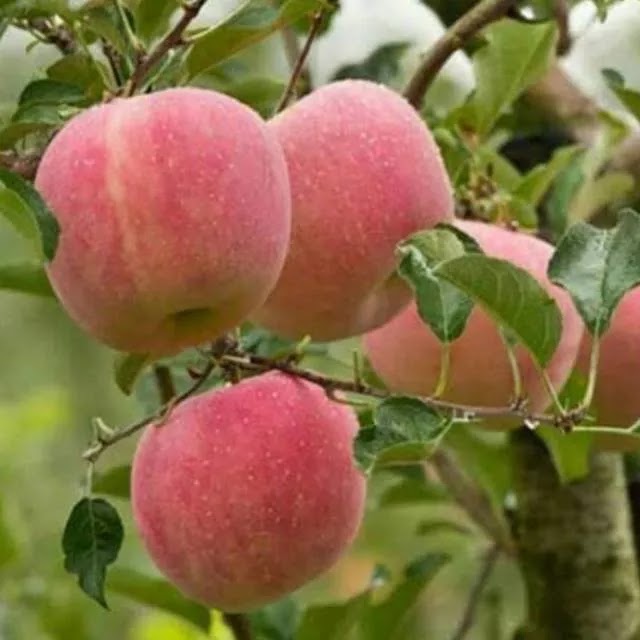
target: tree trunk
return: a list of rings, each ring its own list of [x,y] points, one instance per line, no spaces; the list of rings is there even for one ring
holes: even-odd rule
[[[585,479],[562,486],[543,443],[530,431],[522,429],[511,435],[514,483],[517,499],[516,532],[519,555],[528,594],[529,617],[525,637],[530,640],[635,640],[640,637],[640,587],[621,455],[597,452],[593,455],[590,473]]]

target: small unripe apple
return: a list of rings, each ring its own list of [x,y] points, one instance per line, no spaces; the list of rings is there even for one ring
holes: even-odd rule
[[[120,99],[89,109],[70,121],[55,138],[43,156],[35,184],[61,224],[60,245],[48,272],[57,294],[73,319],[97,339],[122,351],[169,354],[213,338],[231,329],[262,304],[278,278],[287,250],[290,228],[290,193],[284,155],[274,135],[253,111],[229,97],[205,89],[179,88],[128,99]]]
[[[507,406],[514,400],[514,383],[506,349],[496,324],[483,310],[476,306],[472,312],[463,335],[451,344],[448,384],[443,398],[457,403],[490,407]],[[385,383],[395,391],[426,396],[434,393],[438,380],[443,347],[435,335],[419,316],[414,303],[385,326],[367,335],[365,339],[366,350],[375,370]],[[583,331],[583,326],[568,294],[548,280],[546,272],[553,248],[544,241],[531,236],[478,222],[459,221],[455,225],[476,240],[487,255],[506,260],[525,270],[539,282],[555,300],[561,312],[563,327],[560,343],[546,370],[552,384],[558,392],[570,374],[576,360]],[[541,411],[550,404],[550,398],[532,357],[519,345],[516,354],[525,396],[532,411]]]
[[[273,119],[269,124],[283,146],[289,171],[293,201],[291,245],[282,275],[267,302],[255,316],[256,321],[278,334],[291,338],[310,336],[317,340],[334,340],[360,334],[386,322],[410,301],[409,288],[395,274],[395,246],[412,233],[448,219],[453,213],[452,192],[439,151],[427,127],[403,98],[385,87],[367,81],[344,81],[322,87]]]
[[[284,596],[331,567],[354,539],[364,511],[365,479],[352,460],[352,442],[359,425],[352,408],[330,401],[321,387],[273,371],[190,399],[173,410],[166,422],[148,427],[139,444],[133,464],[132,503],[135,519],[145,545],[159,569],[190,598],[225,611],[247,611]]]

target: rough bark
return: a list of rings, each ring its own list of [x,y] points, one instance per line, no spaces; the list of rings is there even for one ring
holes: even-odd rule
[[[640,587],[621,456],[609,453],[593,454],[590,474],[582,480],[562,486],[542,442],[532,432],[522,429],[511,436],[514,483],[518,504],[515,527],[520,561],[528,593],[529,618],[526,635],[527,640],[637,640],[640,623]]]

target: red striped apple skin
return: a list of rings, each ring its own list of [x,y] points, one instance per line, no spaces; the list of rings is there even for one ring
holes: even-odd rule
[[[495,323],[485,312],[476,306],[471,315],[463,335],[451,344],[451,367],[448,387],[443,397],[454,402],[482,406],[508,406],[513,400],[513,379],[505,348]],[[365,339],[366,351],[376,372],[394,391],[420,395],[431,395],[436,388],[440,367],[442,347],[435,335],[419,317],[414,303],[383,327],[367,335]],[[487,255],[510,261],[534,276],[555,300],[559,307],[563,322],[563,331],[559,345],[546,370],[555,389],[560,390],[574,367],[583,333],[582,322],[567,293],[550,282],[546,275],[547,266],[553,252],[551,245],[531,236],[480,222],[458,221],[456,225],[476,240]],[[522,347],[516,347],[516,353],[524,389],[531,411],[541,411],[549,405],[550,399],[533,359]],[[508,426],[518,426],[515,421]]]
[[[141,439],[134,460],[132,479],[132,507],[141,538],[158,568],[188,596],[208,606],[228,611],[248,611],[286,595],[331,567],[352,542],[363,516],[366,481],[352,460],[352,442],[359,426],[352,408],[331,402],[321,387],[273,371],[223,389],[208,392],[179,405],[162,426],[150,426]]]
[[[308,334],[318,340],[333,340],[361,334],[384,323],[409,303],[411,296],[405,284],[395,276],[395,246],[407,235],[451,218],[454,208],[451,188],[438,148],[425,124],[404,99],[385,87],[367,81],[344,81],[322,87],[270,121],[269,125],[283,145],[289,170],[293,202],[291,247],[278,285],[255,317],[257,321],[273,331],[289,338],[301,338]]]
[[[113,102],[89,109],[71,120],[55,138],[42,159],[35,184],[57,218],[62,229],[58,251],[48,271],[55,290],[71,317],[98,340],[123,351],[168,354],[215,337],[234,327],[265,300],[282,269],[290,234],[290,191],[283,153],[272,132],[253,111],[238,102],[216,92],[190,88],[180,88]]]

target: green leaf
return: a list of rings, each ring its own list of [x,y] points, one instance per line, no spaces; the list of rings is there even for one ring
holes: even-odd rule
[[[0,265],[0,289],[52,298],[56,297],[47,277],[46,273],[40,264],[25,262],[21,263]]]
[[[10,189],[0,182],[0,213],[12,226],[19,234],[29,241],[37,245],[38,235],[38,230],[29,207],[19,195],[14,191]]]
[[[640,120],[640,92],[630,89],[625,86],[625,78],[619,73],[612,69],[603,69],[602,73],[608,86],[616,95],[620,101],[637,120]]]
[[[558,246],[550,262],[548,271],[550,280],[569,292],[585,324],[592,335],[602,336],[607,330],[614,312],[625,293],[640,284],[640,215],[628,208],[620,213],[618,225],[611,230],[599,229],[585,223],[579,223],[571,227]]]
[[[435,502],[446,501],[449,497],[447,491],[441,485],[430,482],[423,478],[419,480],[412,478],[406,478],[385,490],[381,496],[379,502],[379,507],[390,507],[421,504]]]
[[[398,584],[385,601],[378,605],[370,608],[365,617],[361,620],[364,636],[367,640],[395,640],[400,637],[400,633],[412,610],[425,588],[450,559],[448,555],[437,553],[426,555],[414,562],[405,569],[404,580]]]
[[[367,612],[371,595],[370,591],[368,590],[363,593],[343,603],[312,607],[306,610],[295,636],[295,640],[348,640],[357,623]]]
[[[176,589],[164,580],[150,577],[136,571],[128,569],[116,568],[110,573],[109,588],[110,592],[126,597],[135,602],[162,610],[187,620],[207,633],[210,623],[210,613],[205,607],[187,599]]]
[[[180,0],[140,0],[135,9],[135,17],[137,33],[145,42],[150,43],[155,37],[160,36],[167,30],[171,16],[181,5]]]
[[[375,465],[402,464],[422,461],[433,453],[450,424],[448,420],[427,406],[420,399],[401,396],[396,396],[384,400],[377,408],[374,415],[374,426],[362,428],[357,435],[354,446],[356,462],[368,473]]]
[[[569,166],[562,171],[558,177],[552,188],[547,201],[547,214],[549,227],[554,233],[556,237],[561,235],[565,232],[570,221],[570,205],[580,191],[586,180],[586,176],[582,167],[584,153],[580,153],[570,162]]]
[[[108,609],[104,594],[104,587],[107,566],[115,561],[121,548],[124,536],[124,529],[118,513],[106,500],[83,498],[74,506],[64,529],[62,545],[65,556],[65,568],[69,573],[77,574],[79,584],[83,591],[102,606]]]
[[[251,45],[263,40],[271,34],[324,5],[324,0],[287,0],[279,9],[275,8],[270,0],[246,0],[239,9],[226,19],[197,37],[186,61],[188,76],[192,78]]]
[[[529,273],[506,261],[482,255],[469,254],[443,263],[436,268],[436,275],[459,288],[481,306],[500,325],[516,337],[519,342],[526,347],[541,367],[546,366],[556,350],[562,331],[562,322],[559,310],[554,300]]]
[[[465,255],[467,249],[457,235],[446,227],[414,234],[398,245],[397,254],[400,259],[398,270],[401,277],[406,280],[414,291],[418,312],[423,321],[429,326],[441,342],[447,343],[456,340],[463,332],[473,307],[473,301],[456,287],[438,279],[434,271],[442,262]]]
[[[392,42],[384,45],[378,48],[360,63],[343,66],[336,73],[333,78],[334,81],[349,79],[361,79],[368,80],[388,85],[392,83],[398,76],[400,72],[400,62],[402,57],[407,50],[409,43],[405,42]]]
[[[42,252],[47,261],[53,260],[57,248],[60,229],[58,223],[53,214],[34,187],[16,174],[4,169],[0,169],[0,183],[17,194],[22,201],[28,206],[35,224],[39,232]]]
[[[256,636],[256,640],[289,640],[294,637],[295,631],[298,625],[300,616],[300,609],[295,600],[291,596],[280,600],[275,603],[262,608],[250,614],[251,628]]]
[[[544,441],[548,449],[561,482],[566,483],[585,477],[590,471],[590,459],[593,443],[593,434],[586,432],[579,432],[575,429],[571,434],[566,434],[554,427],[544,425],[537,428],[536,432]]]
[[[52,129],[52,125],[48,123],[38,122],[11,122],[0,129],[0,150],[8,150],[13,148],[20,141],[30,135],[46,132]]]
[[[120,353],[116,355],[114,362],[114,375],[115,381],[119,389],[126,395],[130,395],[136,383],[144,369],[152,362],[148,354],[134,354]]]
[[[95,475],[93,481],[93,492],[100,494],[109,495],[113,497],[130,499],[131,465],[122,465],[108,470],[108,471]]]
[[[542,199],[549,190],[554,182],[571,164],[581,152],[581,148],[578,144],[561,148],[555,151],[550,161],[546,164],[538,165],[525,175],[517,186],[513,194],[535,206],[539,205]]]
[[[78,104],[84,102],[86,99],[84,92],[76,85],[49,79],[40,79],[30,83],[25,87],[20,96],[18,104],[22,107],[29,105],[51,104],[55,105],[66,104]]]
[[[98,102],[102,100],[106,87],[98,66],[100,62],[82,52],[62,57],[47,69],[47,76],[52,80],[79,87],[84,93],[89,102]],[[109,73],[105,69],[105,74]]]
[[[483,136],[490,132],[499,118],[524,90],[542,76],[552,61],[556,40],[556,29],[553,23],[531,25],[509,20],[503,20],[488,28],[484,34],[487,44],[479,49],[473,58],[477,89],[472,99],[472,105],[476,130]]]

